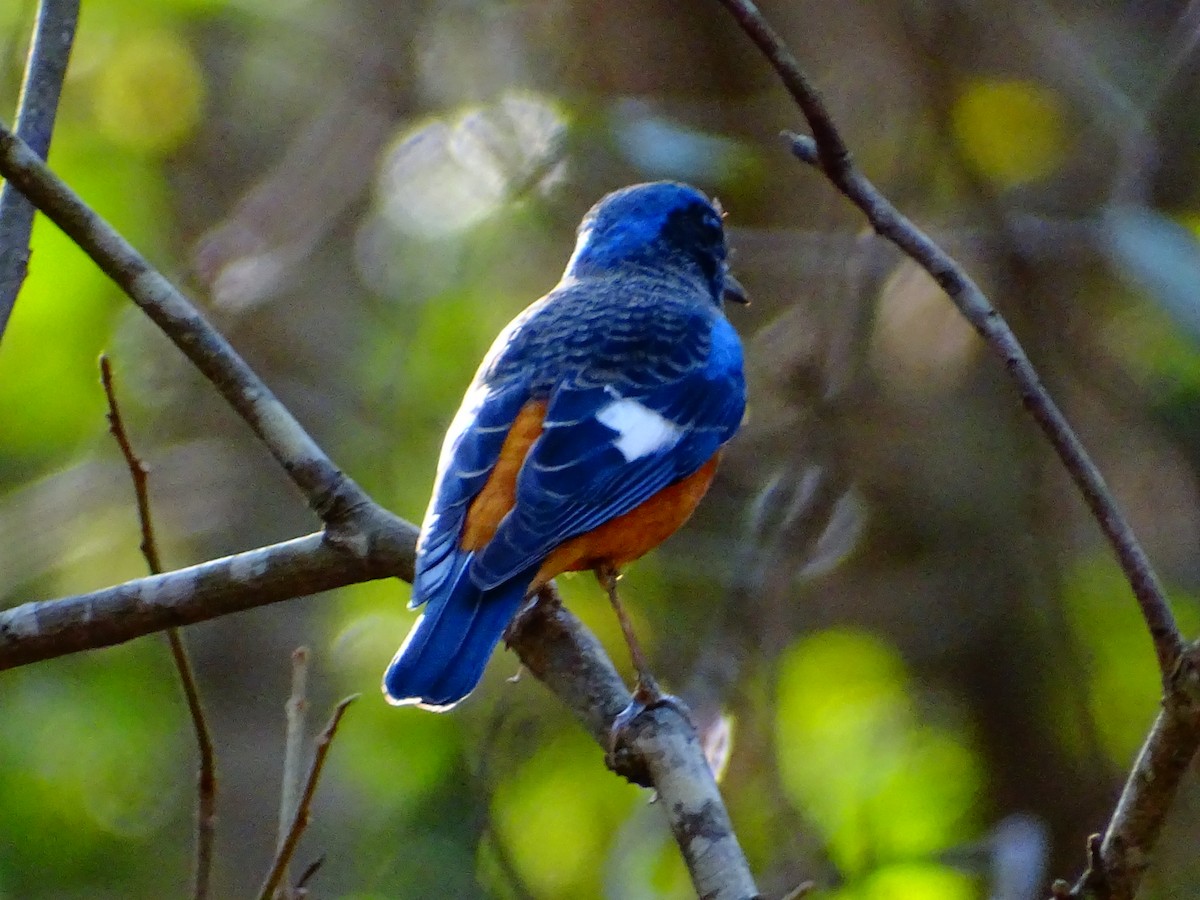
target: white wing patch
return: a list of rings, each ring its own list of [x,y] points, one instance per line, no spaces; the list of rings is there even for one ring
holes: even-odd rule
[[[634,400],[626,398],[617,398],[600,409],[594,417],[602,424],[618,433],[618,437],[613,443],[628,462],[668,449],[678,442],[684,432],[680,427],[655,411]]]

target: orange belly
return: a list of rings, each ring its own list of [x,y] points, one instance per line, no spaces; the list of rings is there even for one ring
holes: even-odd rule
[[[570,539],[551,552],[539,570],[530,589],[531,593],[562,572],[586,570],[606,566],[618,569],[643,555],[661,543],[687,521],[707,491],[714,476],[719,458],[719,452],[693,474],[668,486],[633,509],[588,532]]]
[[[647,553],[676,531],[692,514],[707,490],[714,476],[719,458],[719,452],[695,473],[670,485],[633,509],[584,534],[575,536],[552,550],[543,563],[529,588],[531,594],[560,573],[609,566],[617,569]],[[484,486],[468,508],[460,544],[465,550],[478,550],[491,540],[500,522],[514,505],[517,478],[529,448],[541,433],[546,407],[544,401],[531,401],[522,408],[504,442],[496,465]]]

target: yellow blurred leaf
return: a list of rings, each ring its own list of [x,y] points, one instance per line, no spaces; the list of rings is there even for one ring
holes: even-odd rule
[[[977,79],[969,82],[963,87],[952,109],[952,125],[954,136],[964,154],[985,176],[1005,187],[1039,179],[1053,172],[1062,164],[1067,152],[1068,138],[1063,123],[1063,112],[1057,96],[1044,86],[1029,81]]]
[[[94,113],[101,132],[116,145],[151,154],[166,154],[180,146],[192,133],[199,122],[204,100],[205,86],[199,65],[187,44],[171,31],[159,30],[131,35],[116,43],[98,76],[95,90]]]
[[[1063,588],[1067,614],[1085,655],[1088,699],[1098,735],[1111,759],[1125,766],[1137,752],[1160,705],[1161,682],[1147,629],[1122,572],[1106,553],[1082,557],[1065,573]],[[1170,598],[1184,634],[1194,634],[1200,622],[1200,604],[1195,597],[1173,590]]]
[[[513,778],[500,785],[495,795],[494,810],[497,833],[511,853],[512,861],[534,893],[539,896],[584,898],[601,896],[596,877],[613,836],[640,793],[637,788],[617,783],[610,773],[597,765],[598,754],[580,734],[564,735],[538,751]]]

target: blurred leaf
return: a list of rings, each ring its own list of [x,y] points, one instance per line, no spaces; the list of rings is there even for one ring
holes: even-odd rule
[[[539,896],[584,898],[600,896],[595,877],[614,833],[642,793],[639,789],[619,780],[598,764],[600,753],[581,732],[562,735],[541,749],[496,790],[493,806],[498,835],[512,855],[513,862],[531,889]]]
[[[847,876],[862,875],[880,860],[920,857],[965,839],[981,779],[978,762],[957,734],[918,721],[907,675],[896,653],[872,636],[847,631],[827,631],[797,642],[780,662],[776,739],[782,779],[794,802],[819,825],[835,862]]]
[[[757,161],[747,148],[730,138],[701,131],[656,113],[652,105],[637,100],[625,100],[617,105],[612,118],[612,126],[617,146],[630,162],[648,178],[661,178],[708,183],[726,183],[743,178],[755,170]]]
[[[95,88],[95,117],[101,133],[116,145],[151,154],[166,154],[176,149],[189,138],[199,123],[204,99],[204,80],[198,64],[187,43],[171,30],[126,33],[114,45],[98,76]]]
[[[99,388],[96,359],[108,340],[120,294],[88,257],[43,216],[35,218],[29,273],[5,336],[0,362],[0,451],[22,456],[53,455],[105,429],[103,396]],[[51,160],[59,174],[97,210],[110,219],[135,244],[152,252],[162,236],[166,216],[162,175],[142,162],[93,143],[56,140]]]
[[[329,656],[343,683],[375,701],[362,704],[353,727],[338,734],[344,769],[361,789],[378,799],[380,807],[393,811],[414,807],[419,799],[436,790],[454,769],[461,755],[461,721],[449,716],[437,716],[414,710],[398,710],[383,703],[379,693],[383,669],[402,641],[416,615],[404,609],[410,590],[398,581],[389,579],[351,586],[340,590],[330,612],[332,640]]]
[[[566,130],[566,120],[560,109],[548,98],[528,93],[508,92],[494,105],[466,109],[454,119],[436,118],[416,126],[395,142],[382,161],[378,193],[382,212],[387,221],[404,233],[432,238],[447,237],[472,227],[500,209],[516,190],[523,190],[532,176],[536,183],[553,174]]]
[[[980,895],[975,879],[951,868],[932,864],[910,863],[888,865],[871,874],[863,884],[832,893],[830,900],[918,900],[973,900]]]
[[[184,775],[190,760],[181,699],[176,695],[165,650],[156,641],[142,641],[89,657],[79,657],[9,674],[5,684],[4,707],[5,728],[0,730],[0,813],[8,839],[20,832],[22,841],[5,840],[6,850],[0,862],[0,885],[6,863],[38,883],[35,895],[30,881],[19,896],[62,896],[86,884],[97,886],[111,878],[128,879],[131,865],[141,879],[169,877],[169,872],[140,866],[139,859],[163,839],[162,830],[180,815],[191,781]],[[186,850],[160,847],[160,858],[182,861]],[[70,840],[53,840],[52,836],[70,834]]]
[[[963,85],[952,110],[952,126],[955,137],[965,155],[980,172],[1002,186],[1008,187],[1045,177],[1061,166],[1068,151],[1068,138],[1063,123],[1064,112],[1056,94],[1044,86],[1031,81],[974,79]]]

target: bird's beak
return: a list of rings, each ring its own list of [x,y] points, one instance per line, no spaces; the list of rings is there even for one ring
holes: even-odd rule
[[[749,305],[750,301],[749,297],[745,289],[739,281],[731,274],[726,272],[724,279],[723,295],[722,299],[727,302],[733,302],[743,305]]]

